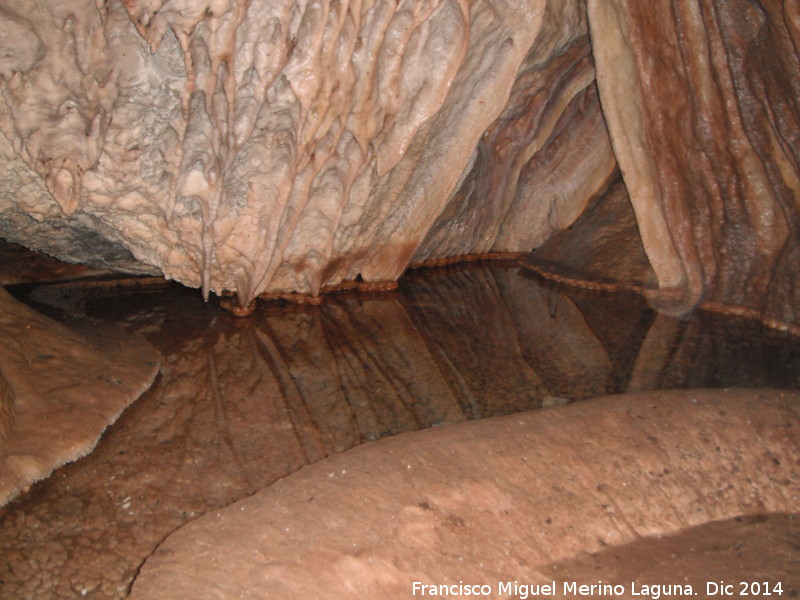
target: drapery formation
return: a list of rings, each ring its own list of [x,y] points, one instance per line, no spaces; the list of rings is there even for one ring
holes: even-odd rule
[[[639,282],[662,291],[660,305],[683,309],[704,301],[756,313],[769,321],[798,324],[800,294],[794,278],[800,257],[797,241],[800,202],[799,93],[800,8],[789,2],[663,0],[645,5],[628,0],[591,1],[383,0],[357,2],[236,0],[200,3],[176,0],[26,2],[7,0],[2,4],[0,91],[0,236],[67,259],[136,272],[155,272],[210,292],[236,291],[243,305],[261,293],[318,293],[348,280],[393,281],[412,263],[470,254],[529,251],[570,226],[612,182],[619,165],[654,280]]]

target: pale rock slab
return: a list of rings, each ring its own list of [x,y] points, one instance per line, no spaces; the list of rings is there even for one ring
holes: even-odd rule
[[[87,338],[39,314],[15,300],[5,290],[0,290],[0,506],[5,504],[30,484],[49,475],[53,469],[90,453],[107,426],[116,420],[124,409],[150,387],[159,370],[160,355],[153,347],[137,336],[128,336],[105,327],[95,331]]]
[[[282,597],[339,599],[412,597],[412,582],[496,584],[505,581],[548,584],[553,576],[547,568],[583,553],[616,547],[738,516],[797,510],[800,491],[797,393],[765,390],[683,390],[611,396],[567,406],[409,433],[371,443],[311,465],[256,494],[191,522],[169,537],[144,564],[132,588],[131,600]]]

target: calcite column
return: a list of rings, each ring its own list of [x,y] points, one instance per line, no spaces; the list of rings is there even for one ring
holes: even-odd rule
[[[796,278],[800,261],[797,232],[800,227],[800,66],[798,56],[800,11],[796,2],[727,0],[662,0],[644,3],[633,0],[588,0],[588,12],[601,101],[615,151],[635,211],[644,246],[657,277],[660,296],[672,309],[683,310],[703,301],[758,315],[770,322],[797,323],[800,318],[800,290]]]

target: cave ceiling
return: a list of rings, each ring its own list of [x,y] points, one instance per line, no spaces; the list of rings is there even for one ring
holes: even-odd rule
[[[550,270],[574,258],[569,252],[626,254],[636,245],[645,263],[637,283],[659,307],[678,312],[702,303],[754,315],[776,326],[798,327],[800,315],[798,228],[800,224],[800,9],[795,2],[730,0],[644,3],[627,0],[510,1],[422,0],[309,1],[305,0],[152,0],[36,2],[1,0],[0,23],[0,236],[66,260],[130,273],[159,274],[210,293],[235,292],[243,306],[258,296],[298,293],[314,296],[350,281],[393,282],[411,265],[466,256],[518,253],[544,248]],[[621,198],[638,241],[613,245],[604,234],[602,206],[608,193]],[[547,244],[574,231],[584,237],[559,246],[573,249],[562,257]],[[611,260],[602,278],[627,280]],[[527,262],[544,271],[534,252]]]

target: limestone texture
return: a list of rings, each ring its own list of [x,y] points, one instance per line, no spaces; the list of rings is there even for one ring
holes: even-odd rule
[[[457,244],[460,228],[441,215],[474,161],[481,136],[505,109],[513,89],[514,103],[506,112],[527,111],[537,117],[518,145],[527,158],[535,154],[576,107],[593,79],[585,9],[581,1],[467,2],[463,0],[335,2],[236,0],[219,2],[155,1],[30,3],[10,0],[2,4],[4,69],[0,73],[0,207],[2,236],[69,260],[135,272],[151,272],[151,264],[171,279],[212,292],[234,291],[244,307],[261,292],[315,294],[344,280],[395,281],[414,260],[491,249],[493,234]],[[477,231],[488,225],[496,231],[508,210],[522,211],[514,201],[514,176],[505,188],[468,226]],[[580,206],[589,185],[567,185],[558,202]],[[520,231],[505,235],[503,246],[526,250],[532,243]],[[594,135],[601,124],[599,111],[588,110],[586,136]],[[613,158],[607,144],[591,168],[601,172]],[[524,108],[525,94],[537,96],[531,107]]]
[[[328,0],[139,0],[32,2],[7,0],[0,7],[0,236],[92,268],[163,275],[210,293],[236,293],[241,314],[250,314],[253,298],[319,294],[353,282],[383,284],[396,281],[408,266],[474,255],[527,252],[571,226],[619,165],[652,277],[637,283],[661,309],[682,313],[702,303],[754,315],[777,327],[800,328],[798,221],[800,217],[800,8],[788,0],[659,1],[654,8],[633,0],[426,0],[335,2]],[[592,231],[576,243],[590,257],[599,251]],[[623,263],[627,246],[603,248],[620,259]]]
[[[107,327],[84,327],[82,335],[39,314],[15,300],[5,290],[0,290],[0,507],[31,484],[49,475],[53,469],[90,453],[107,426],[116,420],[120,413],[150,387],[159,370],[160,358],[158,352],[141,338],[126,335]]]
[[[635,0],[588,0],[587,5],[601,102],[615,152],[636,217],[644,247],[657,279],[656,289],[663,291],[666,303],[685,310],[701,302],[742,308],[776,323],[797,323],[800,289],[796,275],[800,266],[800,31],[800,9],[796,2],[734,0],[642,3]]]
[[[739,516],[796,511],[800,498],[798,394],[791,392],[732,390],[692,390],[606,397],[578,404],[414,432],[371,443],[311,465],[252,496],[201,517],[170,536],[145,563],[133,585],[131,599],[308,597],[327,598],[409,598],[414,581],[430,584],[519,582],[544,584],[553,580],[545,568],[580,554],[628,544]]]
[[[590,200],[587,207],[574,223],[550,236],[543,244],[521,260],[521,266],[550,278],[594,288],[613,290],[627,288],[639,290],[656,289],[655,275],[645,252],[627,192],[618,172],[608,178],[606,186]]]

